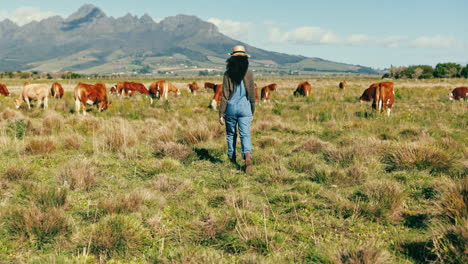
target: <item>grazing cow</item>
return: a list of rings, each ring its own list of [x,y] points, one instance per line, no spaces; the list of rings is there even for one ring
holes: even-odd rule
[[[386,108],[387,116],[390,116],[391,109],[393,105],[395,99],[394,90],[394,83],[392,82],[380,82],[378,83],[370,85],[372,86],[370,87],[375,86],[375,94],[374,94],[372,107],[380,112],[383,112]]]
[[[133,82],[129,82],[123,81],[125,82],[119,82],[115,87],[115,91],[121,96],[125,95],[130,97],[134,95],[137,92],[150,98],[150,102],[152,105],[153,101],[153,100],[150,95],[148,90],[144,85],[144,84]]]
[[[38,101],[39,105],[43,103],[43,107],[44,109],[48,107],[48,105],[49,87],[45,84],[30,84],[23,86],[23,87],[20,93],[19,98],[15,99],[15,102],[16,108],[19,108],[22,104],[24,102],[27,104],[29,109],[31,109],[30,100],[34,100]]]
[[[168,100],[168,93],[170,92],[174,93],[178,96],[180,95],[180,91],[171,83],[167,81],[163,80],[152,82],[149,88],[149,93],[151,97],[161,98],[162,97],[166,100]]]
[[[272,84],[271,84],[262,88],[261,91],[261,100],[264,102],[269,102],[269,101],[271,98],[271,92],[277,90],[277,85],[278,84],[274,83]]]
[[[117,85],[113,85],[110,89],[110,94],[118,94],[117,87]]]
[[[51,91],[52,97],[57,98],[62,98],[64,94],[64,90],[61,84],[57,82],[54,82],[51,87]]]
[[[222,84],[218,84],[213,88],[214,90],[214,95],[212,100],[210,104],[210,107],[215,110],[217,110],[217,107],[218,105],[219,107],[222,94],[222,89],[223,85]]]
[[[339,87],[340,89],[344,89],[348,87],[347,83],[345,83],[347,82],[343,80],[344,81],[342,81],[339,83]]]
[[[86,115],[86,105],[97,105],[100,112],[108,108],[109,103],[107,99],[106,85],[100,82],[94,85],[90,84],[78,83],[74,89],[75,105],[75,109],[78,114],[80,110],[80,105],[83,109],[83,115]]]
[[[295,96],[301,95],[302,96],[309,96],[312,90],[312,85],[308,83],[310,82],[304,81],[306,82],[301,82],[298,86],[294,93]]]
[[[452,100],[460,100],[464,99],[467,100],[468,98],[468,87],[457,87],[459,88],[455,88],[452,92],[449,93],[449,99]]]
[[[376,88],[378,85],[378,83],[374,83],[368,88],[364,91],[360,98],[360,103],[367,102],[373,101],[375,93]]]
[[[8,90],[6,85],[4,84],[0,84],[0,94],[5,96],[9,96],[10,95],[9,90]]]
[[[194,82],[188,84],[188,87],[190,91],[193,95],[196,95],[198,90],[199,90],[199,86],[198,86],[197,82],[194,81]]]
[[[209,88],[214,90],[216,85],[216,84],[209,82],[205,82],[204,84],[204,88],[207,89]]]

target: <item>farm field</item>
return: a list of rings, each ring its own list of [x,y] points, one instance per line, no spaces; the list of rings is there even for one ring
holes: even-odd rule
[[[224,127],[218,124],[218,112],[208,108],[214,92],[202,88],[205,81],[221,82],[221,77],[169,79],[183,92],[180,97],[169,95],[169,101],[157,100],[150,106],[148,99],[141,96],[126,98],[109,95],[111,103],[107,111],[97,112],[95,107],[85,116],[74,112],[73,87],[80,81],[94,84],[97,80],[64,80],[65,96],[61,99],[49,98],[49,109],[44,110],[36,105],[29,111],[25,105],[16,110],[13,102],[24,80],[0,80],[7,85],[12,95],[0,99],[0,263],[430,263],[467,263],[468,239],[468,101],[449,101],[448,94],[453,88],[468,85],[467,79],[394,80],[396,100],[390,117],[372,112],[370,103],[360,104],[358,98],[371,83],[381,81],[373,77],[259,77],[255,78],[259,88],[274,82],[279,85],[270,103],[258,103],[252,126],[254,172],[248,175],[227,160]],[[312,96],[305,98],[292,95],[298,83],[305,80],[313,84]],[[197,96],[191,96],[186,85],[195,79],[201,88]],[[338,83],[345,78],[348,84],[348,89],[339,90]],[[104,80],[108,89],[119,80]],[[149,84],[152,80],[128,80]]]

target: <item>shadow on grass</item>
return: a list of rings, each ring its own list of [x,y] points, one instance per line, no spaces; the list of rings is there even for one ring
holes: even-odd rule
[[[411,258],[416,264],[430,263],[436,260],[437,256],[432,252],[433,245],[432,241],[413,241],[415,242],[410,242],[399,245],[405,255]]]
[[[212,163],[222,163],[222,160],[210,154],[208,150],[204,148],[193,148],[193,150],[197,156],[199,160],[207,160],[211,162]]]
[[[375,117],[375,113],[374,111],[370,112],[364,111],[357,111],[359,112],[355,112],[355,116],[362,118],[366,118],[366,119],[370,118],[374,118]]]

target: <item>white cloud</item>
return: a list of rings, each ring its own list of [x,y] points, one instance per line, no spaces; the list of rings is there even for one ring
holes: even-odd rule
[[[220,32],[234,39],[244,41],[251,41],[255,39],[256,34],[256,30],[254,24],[249,22],[241,22],[230,20],[223,20],[216,18],[211,18],[207,21],[217,26]]]
[[[450,36],[447,36],[438,35],[430,37],[425,36],[419,37],[409,42],[411,47],[420,48],[444,49],[459,48],[461,48],[468,47],[468,42],[462,41]]]
[[[347,43],[351,45],[360,45],[368,43],[372,40],[371,39],[368,35],[364,34],[352,34],[346,39],[346,43]]]
[[[283,32],[278,28],[274,28],[276,27],[270,29],[270,41],[274,43],[287,43],[307,45],[324,44],[339,43],[340,39],[334,32],[321,29],[320,27],[314,27],[308,26],[306,27],[300,27],[288,32]]]
[[[32,7],[18,7],[20,8],[16,8],[13,12],[9,14],[9,13],[5,11],[1,11],[0,14],[0,21],[1,21],[5,19],[9,19],[21,26],[25,24],[29,23],[33,21],[39,21],[52,16],[59,15],[53,12],[42,11],[38,8]]]

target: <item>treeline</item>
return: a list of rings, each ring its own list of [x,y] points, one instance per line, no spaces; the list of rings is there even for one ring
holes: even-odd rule
[[[0,72],[0,78],[3,79],[57,79],[61,78],[62,79],[78,79],[83,78],[86,76],[84,75],[72,72],[56,73],[50,74],[52,73],[40,73],[36,71],[28,72],[17,71],[17,72],[10,71],[6,71],[4,72]]]
[[[421,79],[444,78],[468,78],[468,64],[464,67],[459,64],[455,63],[438,63],[435,68],[429,65],[416,65],[405,67],[396,67],[392,66],[381,78],[405,79],[403,78],[414,79]]]

